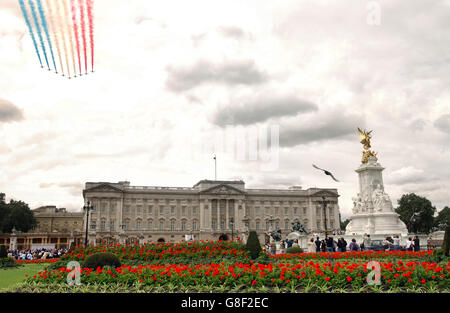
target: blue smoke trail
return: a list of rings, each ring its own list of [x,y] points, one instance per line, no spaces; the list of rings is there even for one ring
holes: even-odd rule
[[[28,1],[30,6],[34,21],[37,31],[40,41],[42,49],[44,53],[45,59],[48,67],[50,70],[50,67],[48,61],[45,47],[42,36],[41,32],[41,28],[40,28],[36,12],[34,4],[32,0],[30,0]]]
[[[37,45],[33,32],[32,26],[31,26],[25,6],[23,0],[19,0],[19,2],[24,18],[29,30],[37,55],[38,56],[41,67],[42,67],[42,63],[41,59]]]
[[[46,35],[52,58],[54,66],[55,71],[57,72],[57,69],[54,57],[52,46],[48,30],[47,22],[46,20],[44,11],[42,5],[41,0],[37,0],[38,8],[40,15],[43,28]]]

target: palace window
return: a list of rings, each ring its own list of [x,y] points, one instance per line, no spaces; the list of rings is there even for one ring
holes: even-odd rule
[[[220,223],[220,227],[223,231],[225,225],[223,224],[225,224],[223,219],[222,221],[221,219]]]
[[[160,211],[159,209],[160,214],[163,214],[164,212],[164,206],[160,206]]]
[[[283,228],[288,229],[289,229],[289,222],[287,219],[285,222],[285,227]]]
[[[193,215],[197,214],[197,210],[196,207],[192,207],[192,211]]]
[[[152,220],[148,220],[147,224],[147,228],[148,230],[152,230],[153,229],[153,225]]]
[[[268,216],[270,213],[270,208],[268,207],[265,208],[265,212]]]
[[[186,230],[186,220],[182,220],[181,227],[181,228],[183,231]]]
[[[159,230],[164,230],[164,221],[162,220],[160,220],[159,225]]]
[[[270,230],[269,229],[270,224],[269,221],[266,221],[265,225],[266,223],[266,231]]]
[[[96,228],[96,223],[97,222],[93,221],[91,223],[91,230],[95,230]]]
[[[186,215],[186,206],[182,206],[182,212],[181,212],[183,216]]]
[[[259,215],[259,207],[255,207],[255,215]]]
[[[258,221],[256,221],[256,230],[259,230],[260,228],[260,222]]]
[[[114,220],[111,220],[110,223],[110,230],[113,231],[114,231],[115,227],[115,223]]]
[[[173,231],[175,230],[175,222],[176,221],[172,220],[170,222],[170,230]]]
[[[74,221],[73,224],[73,225],[77,225],[78,223],[78,221]]]
[[[319,220],[317,220],[317,228],[320,229],[321,229],[321,221]]]
[[[141,214],[142,212],[142,207],[141,206],[137,206],[136,212],[138,213],[136,214]]]
[[[333,230],[334,226],[334,221],[332,220],[330,220],[330,226]]]
[[[247,220],[246,219],[245,223],[244,223],[246,228],[250,227],[249,226],[249,221]]]
[[[296,216],[298,212],[298,208],[294,208],[294,213]]]
[[[130,210],[128,206],[125,206],[125,212],[128,213],[129,213]]]
[[[122,226],[124,230],[128,230],[129,226],[129,222],[127,221],[126,220]]]
[[[170,210],[172,215],[175,213],[175,207],[173,206],[171,206]]]
[[[305,206],[303,209],[303,215],[306,215],[307,213],[307,209]]]
[[[148,213],[151,214],[153,210],[153,206],[151,205],[149,205],[148,208]]]
[[[110,212],[113,214],[115,211],[115,207],[113,206],[110,208]]]
[[[284,212],[285,210],[285,215],[288,215],[288,209],[290,208],[285,207],[284,210],[285,208]]]
[[[139,230],[141,229],[141,222],[142,221],[138,220],[136,222],[136,229]]]
[[[101,221],[100,228],[103,232],[104,231],[106,226],[105,227],[106,222],[105,221]]]
[[[279,213],[279,208],[277,207],[275,207],[275,213],[273,214],[278,215]]]
[[[192,228],[193,230],[197,230],[197,221],[195,220],[193,220],[192,224]]]
[[[216,220],[213,219],[211,224],[213,225],[211,225],[213,230],[217,229],[216,228]]]

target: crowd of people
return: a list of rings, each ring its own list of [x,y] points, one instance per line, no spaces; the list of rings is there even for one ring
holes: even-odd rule
[[[38,249],[16,250],[8,250],[8,257],[11,257],[17,260],[21,260],[50,259],[54,259],[59,258],[63,255],[67,253],[68,249],[53,249],[42,248]]]
[[[398,235],[395,235],[387,237],[382,241],[382,246],[375,247],[369,234],[364,234],[362,242],[358,243],[355,238],[352,238],[349,244],[342,236],[335,239],[334,235],[327,235],[322,239],[318,236],[309,240],[307,246],[307,252],[335,252],[358,251],[380,250],[389,251],[400,251],[404,250],[409,251],[420,251],[420,241],[418,236],[408,237],[405,247],[400,245],[400,239]],[[300,247],[298,241],[299,240],[290,240],[286,239],[281,241],[280,246],[281,253],[284,253],[289,247]],[[264,249],[275,255],[276,249],[274,241],[271,245],[267,244]]]

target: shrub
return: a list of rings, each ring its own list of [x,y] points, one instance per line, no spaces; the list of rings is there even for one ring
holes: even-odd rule
[[[1,245],[0,248],[0,258],[6,258],[7,256],[7,251],[5,246],[3,245]]]
[[[250,255],[252,259],[256,259],[259,255],[261,251],[261,246],[256,232],[255,231],[251,231],[247,240],[246,248],[250,253]]]
[[[92,268],[96,269],[98,267],[111,266],[116,268],[121,266],[121,263],[118,257],[114,254],[105,252],[106,253],[97,253],[90,256],[86,258],[83,264],[83,267],[88,268]]]
[[[292,253],[290,254],[297,253],[303,253],[303,251],[300,247],[294,246],[295,247],[291,247],[287,249],[286,248],[286,253]]]
[[[261,253],[260,253],[257,259],[257,263],[262,264],[268,264],[272,262],[272,260],[269,255],[268,253],[263,252]]]
[[[16,263],[13,258],[8,258],[8,257],[6,258],[0,258],[0,269],[12,268],[13,267],[18,267],[23,266],[19,263]]]

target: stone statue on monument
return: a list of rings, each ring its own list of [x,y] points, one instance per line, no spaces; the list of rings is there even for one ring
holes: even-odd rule
[[[307,234],[307,231],[305,227],[300,222],[296,221],[290,224],[294,225],[292,227],[292,232],[297,232]]]
[[[373,192],[372,197],[374,205],[374,208],[376,212],[386,212],[393,211],[393,208],[392,203],[388,194],[383,191],[380,184],[378,184],[376,188]]]
[[[353,214],[357,214],[361,212],[362,212],[362,210],[363,204],[362,199],[359,193],[358,192],[357,197],[352,198],[354,206],[352,210],[353,212]]]

